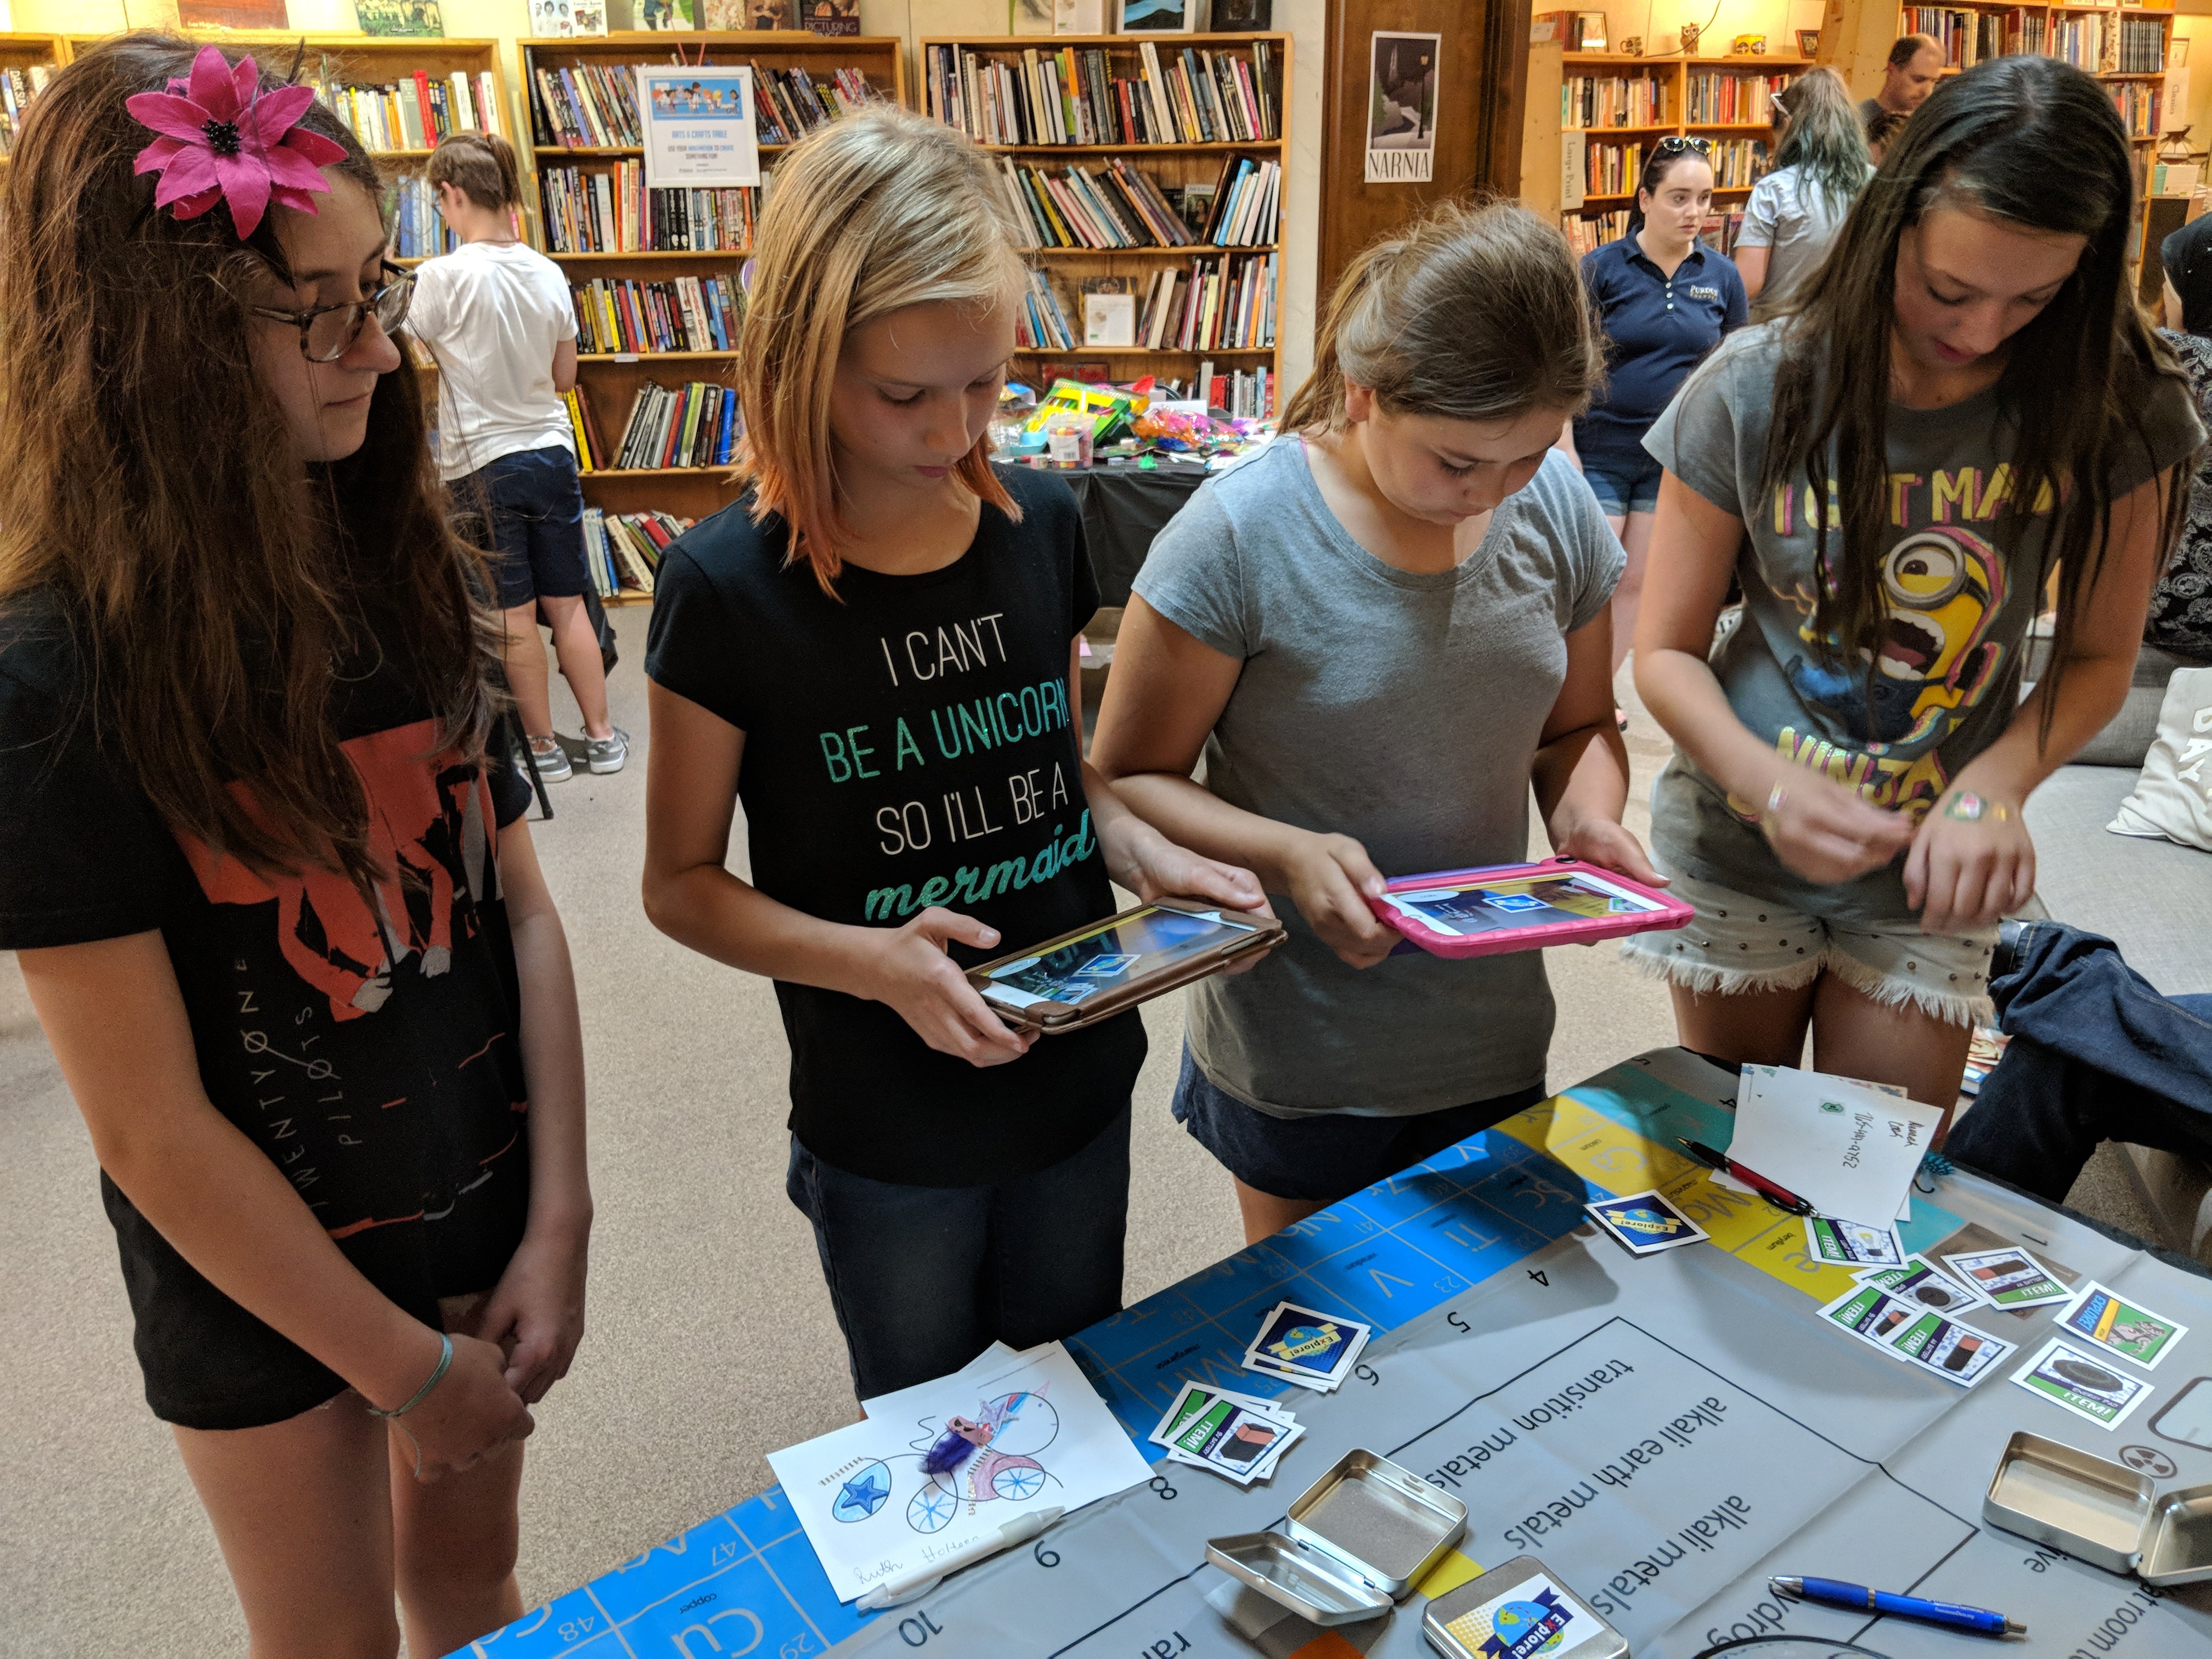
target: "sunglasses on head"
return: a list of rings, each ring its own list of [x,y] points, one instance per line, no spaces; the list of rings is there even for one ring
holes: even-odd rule
[[[1662,157],[1691,153],[1709,156],[1712,147],[1711,140],[1701,137],[1668,136],[1659,140],[1655,147],[1655,153]]]

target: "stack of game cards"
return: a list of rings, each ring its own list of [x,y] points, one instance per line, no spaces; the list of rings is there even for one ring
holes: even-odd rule
[[[1293,1414],[1272,1402],[1195,1382],[1186,1382],[1157,1429],[1147,1437],[1165,1449],[1170,1460],[1212,1470],[1244,1486],[1271,1477],[1284,1452],[1304,1432]]]
[[[1607,1234],[1637,1257],[1649,1255],[1707,1239],[1710,1236],[1655,1189],[1619,1199],[1601,1200],[1584,1206],[1587,1215]]]
[[[2115,1358],[2152,1370],[2189,1329],[2094,1280],[2077,1291],[2068,1291],[2069,1303],[2057,1316],[2064,1336],[2051,1338],[2012,1379],[2014,1383],[2076,1416],[2110,1431],[2154,1391],[2150,1383],[2110,1364]]]
[[[1340,1317],[1325,1315],[1286,1301],[1277,1304],[1264,1318],[1258,1334],[1248,1347],[1242,1361],[1244,1369],[1263,1375],[1281,1377],[1322,1393],[1334,1392],[1353,1369],[1371,1334],[1371,1326]]]
[[[1854,1290],[1820,1309],[1820,1318],[1850,1332],[1893,1358],[1963,1387],[1972,1388],[1981,1376],[2016,1350],[2017,1345],[1960,1324],[1955,1316],[1990,1304],[1979,1290],[1943,1273],[1924,1255],[1905,1255],[1898,1264],[1871,1267],[1856,1276]]]

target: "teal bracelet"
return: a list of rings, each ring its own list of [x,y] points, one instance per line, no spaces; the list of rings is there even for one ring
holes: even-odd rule
[[[441,1332],[441,1354],[432,1372],[413,1395],[397,1409],[386,1410],[367,1404],[366,1408],[371,1416],[388,1419],[401,1418],[419,1406],[434,1389],[446,1375],[453,1356],[453,1346],[451,1334]]]

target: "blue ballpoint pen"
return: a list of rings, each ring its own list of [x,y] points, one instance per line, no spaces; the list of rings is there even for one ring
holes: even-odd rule
[[[1770,1578],[1770,1586],[1776,1593],[1829,1606],[1912,1620],[1954,1629],[2002,1638],[2026,1634],[2026,1627],[1996,1612],[1875,1590],[1857,1584],[1815,1577],[1778,1577]]]

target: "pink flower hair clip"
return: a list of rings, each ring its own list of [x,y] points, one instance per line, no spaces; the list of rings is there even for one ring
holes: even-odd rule
[[[198,216],[224,199],[239,237],[250,237],[258,228],[270,201],[311,214],[318,211],[311,195],[330,189],[319,168],[345,159],[342,145],[296,124],[313,100],[313,88],[292,84],[262,94],[258,66],[250,56],[231,67],[217,48],[210,45],[198,53],[187,79],[171,79],[165,92],[138,93],[125,100],[131,116],[159,136],[137,155],[134,173],[158,173],[155,208],[168,206],[179,220]]]

